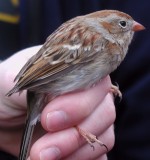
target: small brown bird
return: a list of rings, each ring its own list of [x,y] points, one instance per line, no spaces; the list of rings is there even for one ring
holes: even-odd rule
[[[9,96],[16,92],[20,92],[23,90],[27,90],[27,101],[28,105],[26,126],[22,142],[19,156],[19,160],[26,160],[30,147],[30,143],[35,125],[39,119],[42,110],[46,103],[51,100],[60,95],[74,91],[83,90],[91,87],[103,78],[115,70],[122,61],[127,53],[128,47],[133,37],[134,31],[139,31],[144,29],[144,26],[134,21],[132,17],[125,13],[114,10],[105,10],[99,11],[83,16],[80,16],[72,19],[63,24],[49,36],[44,44],[37,54],[30,58],[15,78],[16,84],[6,95]],[[82,136],[92,145],[93,142],[97,142],[101,145],[106,146],[93,135],[77,127],[77,129]],[[121,97],[121,94],[117,87],[112,86],[112,90],[116,95],[118,92]]]

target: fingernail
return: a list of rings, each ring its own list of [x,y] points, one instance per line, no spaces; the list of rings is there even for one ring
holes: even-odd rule
[[[55,111],[53,112],[49,112],[47,115],[46,123],[47,127],[48,130],[50,131],[54,131],[59,129],[63,129],[66,125],[67,121],[67,116],[65,112],[63,111]]]
[[[60,151],[57,147],[53,147],[51,148],[47,148],[41,151],[40,154],[40,160],[56,160],[60,159],[61,155],[60,157]]]

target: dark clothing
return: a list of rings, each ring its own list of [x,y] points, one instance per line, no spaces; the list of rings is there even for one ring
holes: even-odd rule
[[[20,41],[19,32],[19,12],[18,7],[9,0],[4,0],[6,1],[0,0],[0,58],[1,60],[16,52],[16,51],[20,49],[20,44],[19,39]]]
[[[14,52],[28,46],[39,44],[44,42],[47,36],[55,30],[60,24],[69,19],[76,16],[89,13],[97,10],[106,9],[116,9],[128,13],[136,20],[145,26],[147,30],[137,33],[136,34],[130,48],[127,56],[125,60],[117,70],[111,75],[114,82],[118,83],[123,94],[123,99],[119,105],[117,105],[117,117],[115,126],[116,142],[114,148],[109,155],[109,160],[150,160],[150,116],[150,100],[149,96],[150,86],[150,25],[149,18],[150,20],[150,1],[146,0],[141,1],[133,0],[65,0],[61,1],[61,0],[48,1],[44,0],[37,0],[33,2],[21,0],[17,10],[15,10],[20,16],[20,21],[15,24],[8,23],[0,21],[0,54],[0,60],[5,58]]]
[[[0,160],[17,160],[17,158],[9,154],[2,151],[0,151]]]

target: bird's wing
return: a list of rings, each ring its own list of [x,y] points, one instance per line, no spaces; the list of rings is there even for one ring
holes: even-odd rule
[[[43,46],[36,55],[35,55],[29,59],[29,60],[21,70],[16,77],[15,80],[18,80],[16,84],[12,90],[7,94],[8,96],[15,92],[21,91],[21,90],[25,88],[28,89],[25,86],[29,85],[36,81],[41,80],[47,77],[51,79],[57,74],[60,76],[65,73],[67,69],[67,73],[74,65],[82,63],[86,63],[93,60],[94,58],[94,54],[100,52],[104,46],[104,45],[97,44],[101,42],[103,43],[100,44],[106,44],[102,41],[106,40],[98,34],[99,33],[89,31],[89,30],[84,28],[84,31],[80,25],[78,25],[78,30],[75,30],[69,26],[67,31],[65,32],[64,33],[62,28],[67,27],[62,25],[56,32],[49,37]],[[70,30],[72,32],[68,34],[68,30]],[[70,41],[68,43],[68,39],[69,37]],[[97,39],[99,39],[99,40],[97,43]]]

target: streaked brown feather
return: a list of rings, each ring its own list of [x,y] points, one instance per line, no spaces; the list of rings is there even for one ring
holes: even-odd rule
[[[81,22],[80,20],[81,16],[76,18],[71,20],[66,23],[62,24],[55,32],[48,37],[45,43],[42,47],[37,54],[30,58],[18,74],[15,79],[15,81],[18,80],[18,81],[12,90],[8,94],[8,95],[18,91],[20,91],[25,88],[31,87],[30,84],[33,84],[40,80],[39,86],[43,79],[49,77],[50,79],[54,77],[56,78],[55,75],[61,72],[63,72],[72,65],[74,65],[82,63],[86,63],[93,60],[93,55],[98,52],[96,52],[92,49],[95,47],[94,44],[98,43],[100,44],[104,44],[107,40],[94,30],[91,31],[91,27],[87,28],[83,27]],[[75,50],[70,50],[67,48],[62,47],[66,45],[75,45],[77,44],[81,44],[81,47]],[[71,35],[67,32],[71,30],[75,33]],[[92,44],[90,46],[90,39],[92,40]],[[68,37],[70,37],[70,41],[68,41]],[[101,52],[101,48],[100,47],[99,52]],[[97,43],[98,42],[96,42],[98,38],[99,42]],[[73,30],[75,26],[76,30]],[[87,50],[87,47],[91,47],[89,48]],[[76,19],[78,18],[78,22]],[[62,73],[59,75],[64,74]]]

